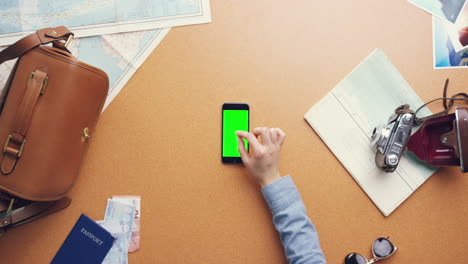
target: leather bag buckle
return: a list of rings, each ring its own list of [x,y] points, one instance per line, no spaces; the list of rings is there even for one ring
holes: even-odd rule
[[[20,158],[22,154],[24,147],[24,145],[26,140],[24,138],[23,140],[20,147],[18,152],[17,154],[17,158]],[[8,152],[7,151],[8,146],[12,137],[12,135],[10,134],[7,139],[4,146],[4,153]]]

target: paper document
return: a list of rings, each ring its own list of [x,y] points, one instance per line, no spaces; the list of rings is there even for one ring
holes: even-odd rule
[[[63,25],[69,28],[78,37],[82,37],[161,28],[211,22],[210,4],[208,0],[88,0],[65,0],[59,1],[37,0],[9,0],[0,2],[0,45],[9,45],[38,29]]]
[[[372,131],[378,125],[386,122],[397,106],[407,103],[414,109],[424,104],[380,49],[374,52],[329,93],[306,113],[305,118],[321,138],[356,181],[385,216],[390,214],[424,182],[435,172],[436,168],[429,167],[407,153],[402,158],[396,171],[392,173],[385,173],[375,165],[375,149],[371,144]],[[418,115],[425,116],[432,113],[425,107]]]

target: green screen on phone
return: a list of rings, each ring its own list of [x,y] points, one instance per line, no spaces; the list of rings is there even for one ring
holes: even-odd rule
[[[248,131],[249,125],[249,110],[223,110],[223,132],[222,153],[223,157],[240,157],[240,154],[238,150],[238,142],[237,138],[236,131]],[[248,142],[244,140],[246,149],[248,150]]]

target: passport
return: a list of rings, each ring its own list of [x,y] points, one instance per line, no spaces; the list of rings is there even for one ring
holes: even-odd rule
[[[115,239],[108,231],[100,226],[94,221],[84,214],[81,215],[50,264],[81,264],[85,263],[90,264],[100,264],[102,262],[114,243]]]

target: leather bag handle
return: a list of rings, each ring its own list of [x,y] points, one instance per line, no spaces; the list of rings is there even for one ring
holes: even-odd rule
[[[34,110],[39,97],[45,89],[47,78],[47,72],[37,68],[30,76],[27,84],[27,88],[16,114],[11,132],[6,139],[3,151],[4,153],[0,169],[3,174],[7,175],[13,172],[22,154],[26,141],[26,137]]]
[[[74,36],[74,34],[67,29],[67,28],[63,26],[52,28],[45,28],[37,31],[27,36],[11,45],[7,48],[0,52],[0,64],[4,63],[3,62],[17,58],[21,56],[30,50],[42,44],[47,44],[52,42],[56,43],[60,40],[64,40],[67,42],[63,45],[55,44],[56,47],[62,48],[66,48],[66,47]]]

